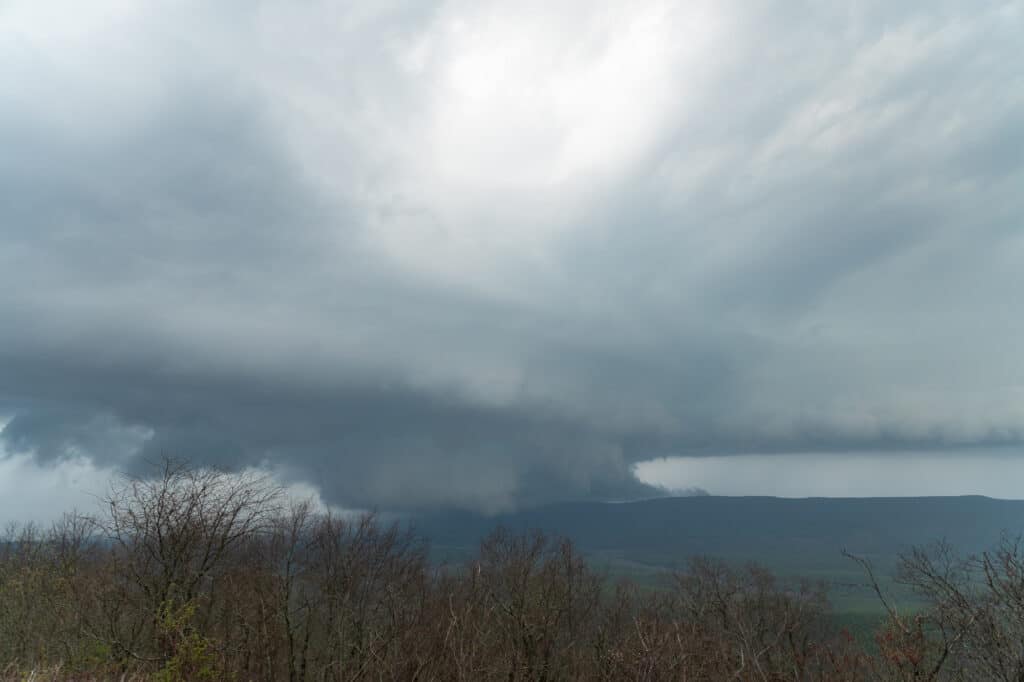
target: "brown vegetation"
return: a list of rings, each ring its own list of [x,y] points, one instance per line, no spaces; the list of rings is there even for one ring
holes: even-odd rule
[[[308,503],[288,503],[271,481],[250,475],[229,475],[167,462],[152,479],[125,478],[114,485],[97,517],[69,515],[45,531],[32,525],[10,527],[0,549],[0,676],[14,679],[277,680],[836,680],[1021,679],[1024,667],[1024,561],[1015,543],[978,558],[960,559],[946,546],[905,556],[902,578],[931,600],[932,609],[905,617],[890,606],[873,655],[858,648],[851,637],[830,628],[825,591],[817,585],[784,586],[757,566],[740,571],[710,559],[694,559],[666,590],[643,590],[625,583],[613,584],[591,570],[569,540],[499,531],[484,539],[475,558],[460,567],[433,567],[416,535],[368,516],[353,518],[314,511]]]

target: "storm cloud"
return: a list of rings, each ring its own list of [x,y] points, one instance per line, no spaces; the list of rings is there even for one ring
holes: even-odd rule
[[[16,0],[0,5],[0,385],[1,451],[53,467],[71,461],[131,470],[164,453],[230,468],[261,466],[315,485],[335,505],[405,508],[451,505],[493,511],[565,498],[625,499],[657,492],[633,475],[636,463],[663,457],[814,453],[815,457],[936,451],[1024,453],[1024,47],[1024,9],[1019,2],[860,3],[830,6],[776,2],[303,2],[147,3]]]

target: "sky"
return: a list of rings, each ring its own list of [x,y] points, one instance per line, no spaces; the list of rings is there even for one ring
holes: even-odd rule
[[[1024,412],[1024,3],[981,0],[825,3],[750,1],[251,1],[5,0],[0,15],[0,520],[80,504],[112,471],[140,472],[164,454],[230,470],[262,468],[343,508],[417,509],[448,506],[491,512],[566,499],[631,499],[698,487],[714,494],[840,495],[977,493],[1023,498]]]

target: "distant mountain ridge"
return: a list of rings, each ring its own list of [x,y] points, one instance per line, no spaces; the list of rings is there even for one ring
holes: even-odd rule
[[[688,555],[704,554],[733,559],[760,560],[778,566],[811,569],[845,565],[841,549],[887,559],[912,546],[944,539],[966,552],[981,551],[997,543],[1004,532],[1014,535],[1024,532],[1024,500],[1001,500],[978,496],[898,498],[802,498],[693,496],[660,498],[621,503],[573,502],[556,504],[490,517],[459,511],[436,512],[415,517],[415,528],[436,546],[470,547],[498,525],[517,531],[535,529],[570,537],[585,551],[612,553],[632,560],[667,567],[680,565]]]

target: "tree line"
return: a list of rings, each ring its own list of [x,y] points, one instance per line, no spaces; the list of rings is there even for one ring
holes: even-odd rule
[[[1010,538],[990,552],[963,558],[945,544],[914,550],[901,558],[899,580],[917,591],[928,606],[901,614],[880,589],[870,563],[856,556],[885,610],[873,642],[865,646],[834,625],[823,584],[782,582],[755,564],[740,569],[709,558],[695,558],[662,589],[645,589],[595,573],[568,539],[498,530],[482,540],[474,557],[458,566],[433,565],[425,542],[412,531],[368,515],[341,515],[287,499],[271,480],[256,474],[230,474],[165,460],[151,476],[118,478],[94,515],[69,514],[46,529],[32,524],[10,525],[0,546],[0,679],[246,680],[331,681],[366,680],[695,680],[1024,680],[1024,553]]]

